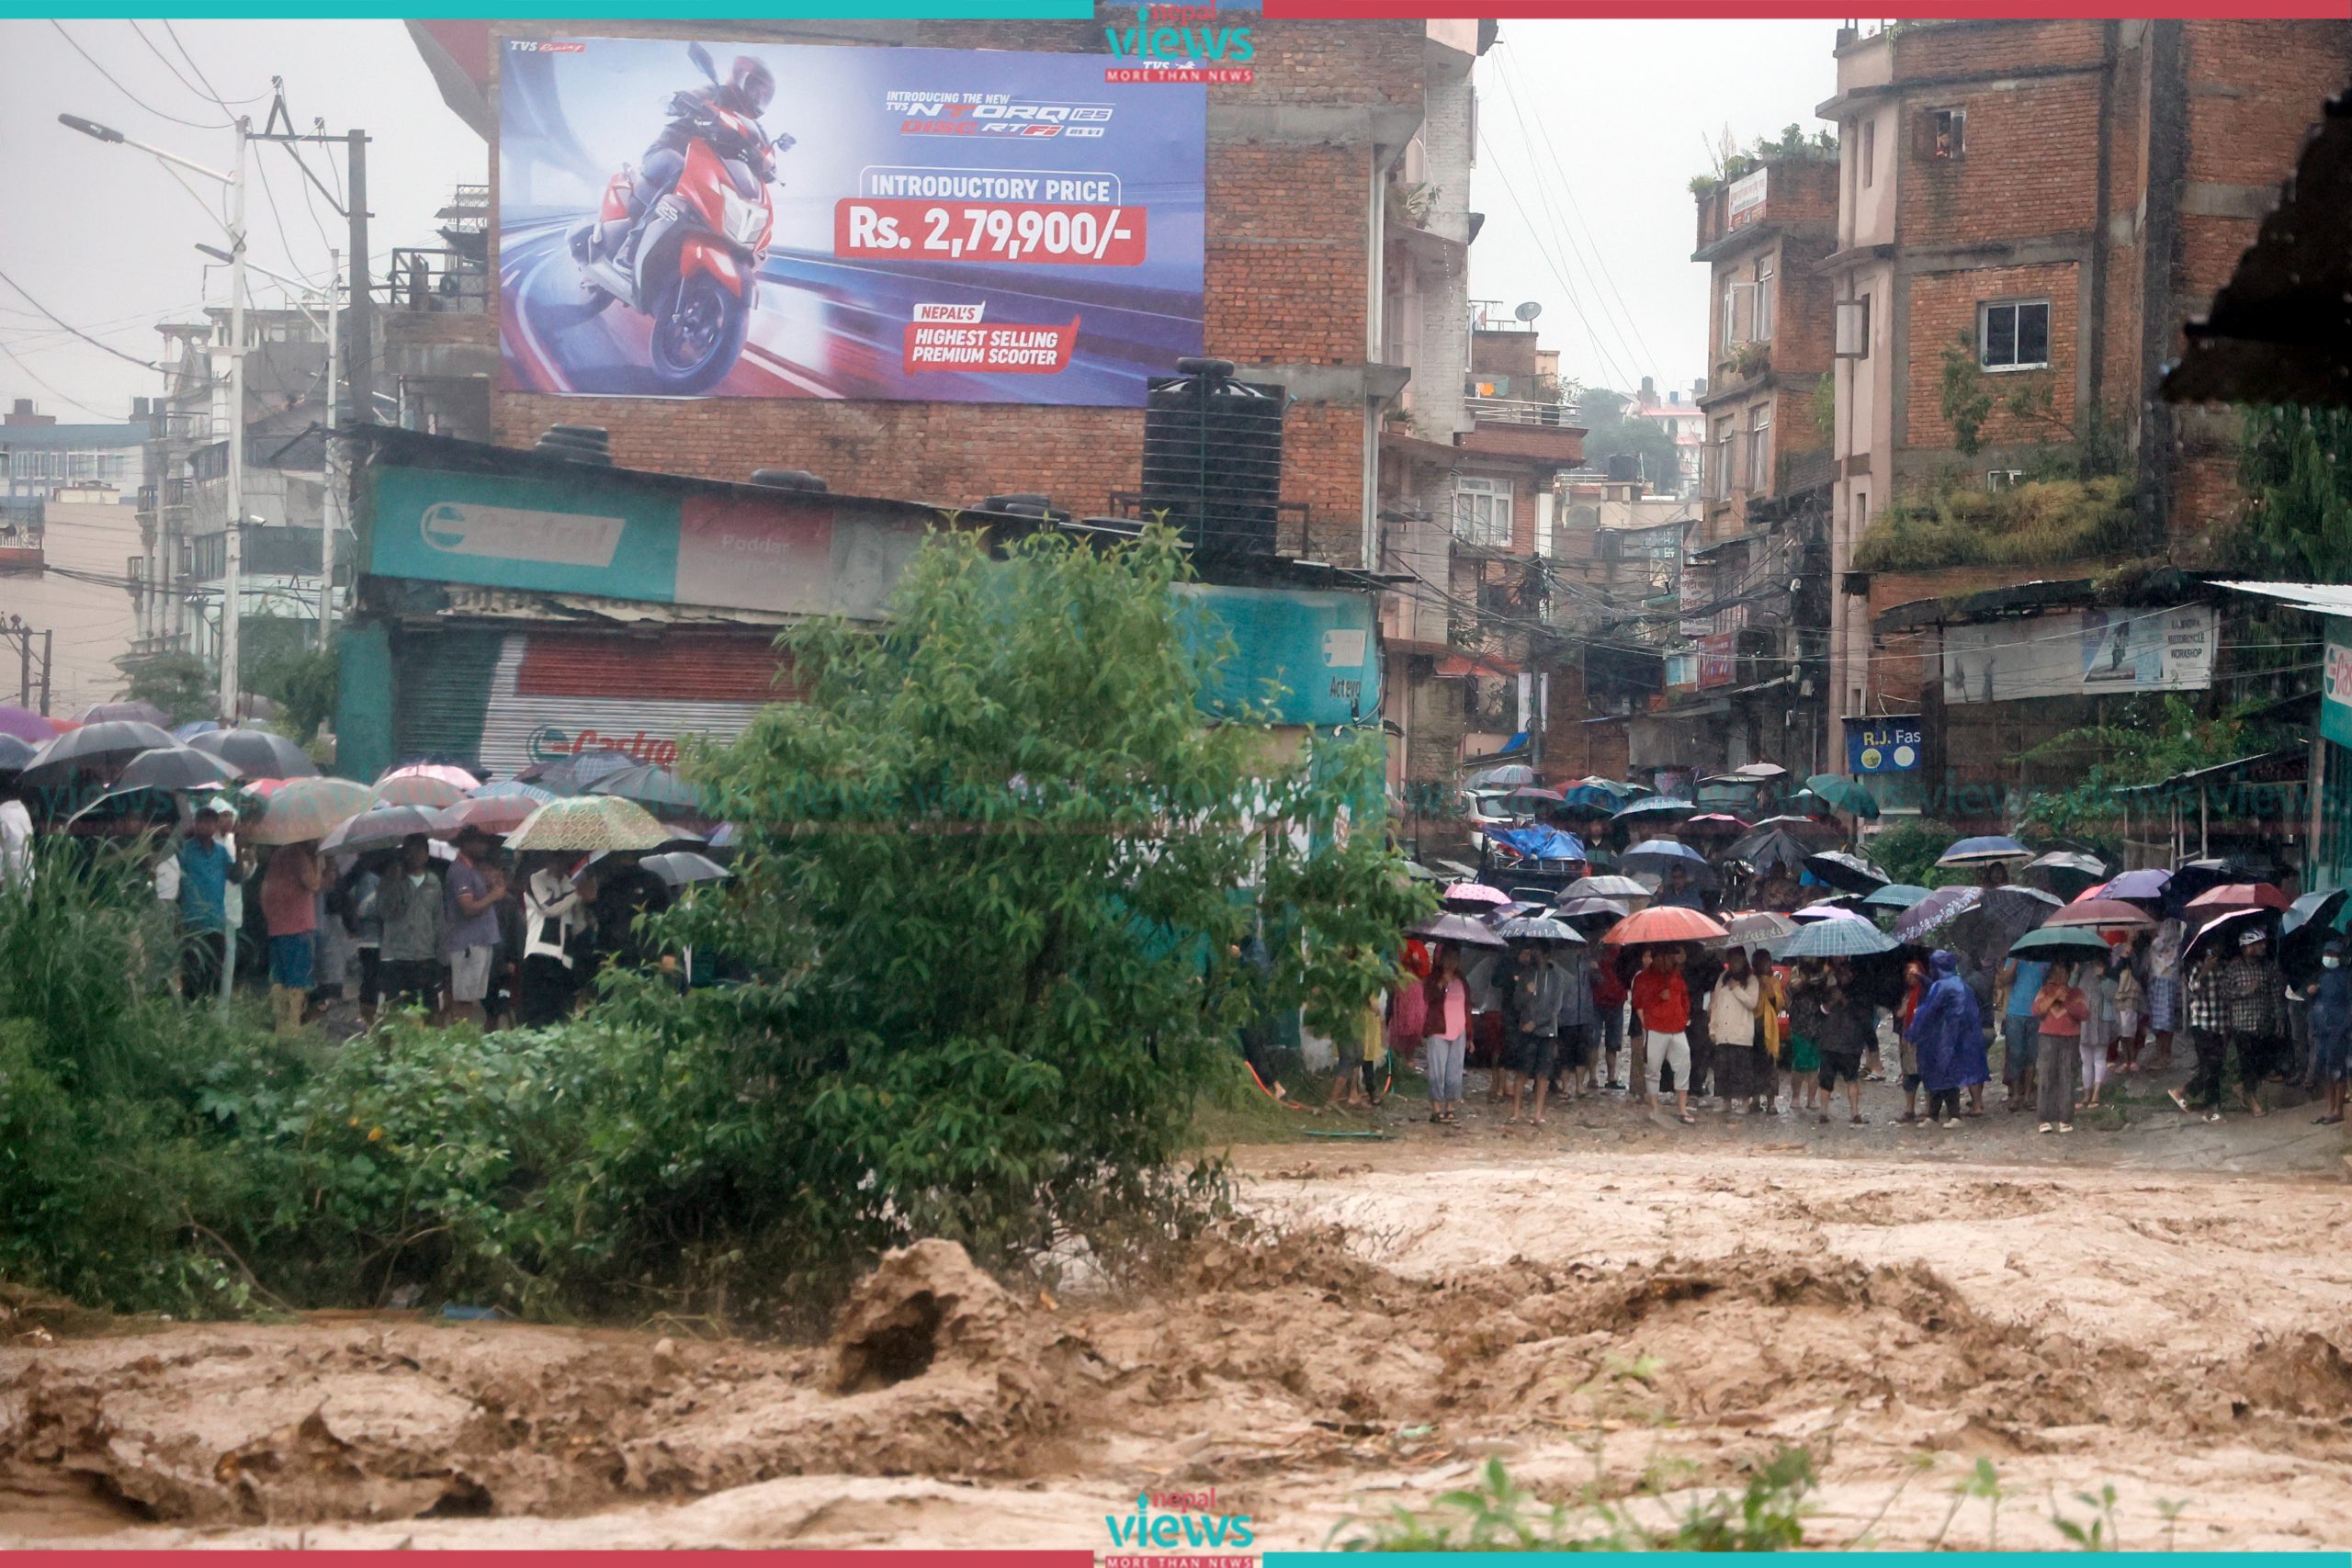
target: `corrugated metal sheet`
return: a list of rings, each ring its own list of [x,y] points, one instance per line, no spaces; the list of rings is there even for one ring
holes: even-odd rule
[[[516,679],[516,693],[527,696],[602,696],[619,690],[649,698],[692,701],[761,702],[790,699],[790,689],[777,684],[781,659],[765,636],[673,630],[656,635],[619,635],[594,632],[531,632]]]
[[[469,764],[479,757],[484,712],[506,637],[495,631],[435,630],[404,633],[396,639],[392,652],[396,697],[393,757],[401,761],[429,758]]]

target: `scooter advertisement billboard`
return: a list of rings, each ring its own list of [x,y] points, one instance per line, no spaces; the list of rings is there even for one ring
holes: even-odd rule
[[[594,38],[506,40],[501,55],[498,226],[503,389],[576,396],[804,398],[1139,407],[1149,378],[1202,352],[1206,86],[1164,73],[1115,82],[1100,55]]]

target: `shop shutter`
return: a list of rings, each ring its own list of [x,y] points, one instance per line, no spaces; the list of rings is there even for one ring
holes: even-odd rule
[[[396,694],[394,757],[401,762],[428,758],[470,766],[480,759],[485,710],[506,637],[499,632],[435,629],[399,634],[393,647]]]

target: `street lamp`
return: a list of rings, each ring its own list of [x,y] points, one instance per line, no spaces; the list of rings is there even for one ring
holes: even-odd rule
[[[249,261],[247,267],[319,303],[326,314],[325,329],[328,346],[326,443],[322,472],[324,509],[322,520],[322,569],[317,614],[321,651],[332,651],[334,542],[339,527],[341,489],[336,481],[334,465],[334,436],[338,427],[341,378],[337,296],[341,265],[341,251],[330,248],[330,281],[323,288]],[[235,255],[214,246],[199,243],[194,248],[211,259],[234,265]]]
[[[241,691],[238,613],[242,603],[242,531],[243,521],[244,418],[245,170],[249,119],[238,116],[233,128],[235,153],[232,172],[224,173],[130,137],[117,130],[74,115],[59,114],[59,123],[102,142],[126,146],[221,184],[231,192],[231,215],[226,226],[231,270],[230,431],[227,457],[228,522],[224,539],[223,612],[220,639],[220,706],[221,719],[235,724]]]

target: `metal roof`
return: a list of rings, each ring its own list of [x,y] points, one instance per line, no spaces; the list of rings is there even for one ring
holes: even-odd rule
[[[2330,615],[2352,616],[2352,585],[2267,581],[2222,581],[2216,585],[2222,588],[2281,601],[2308,613]]]

